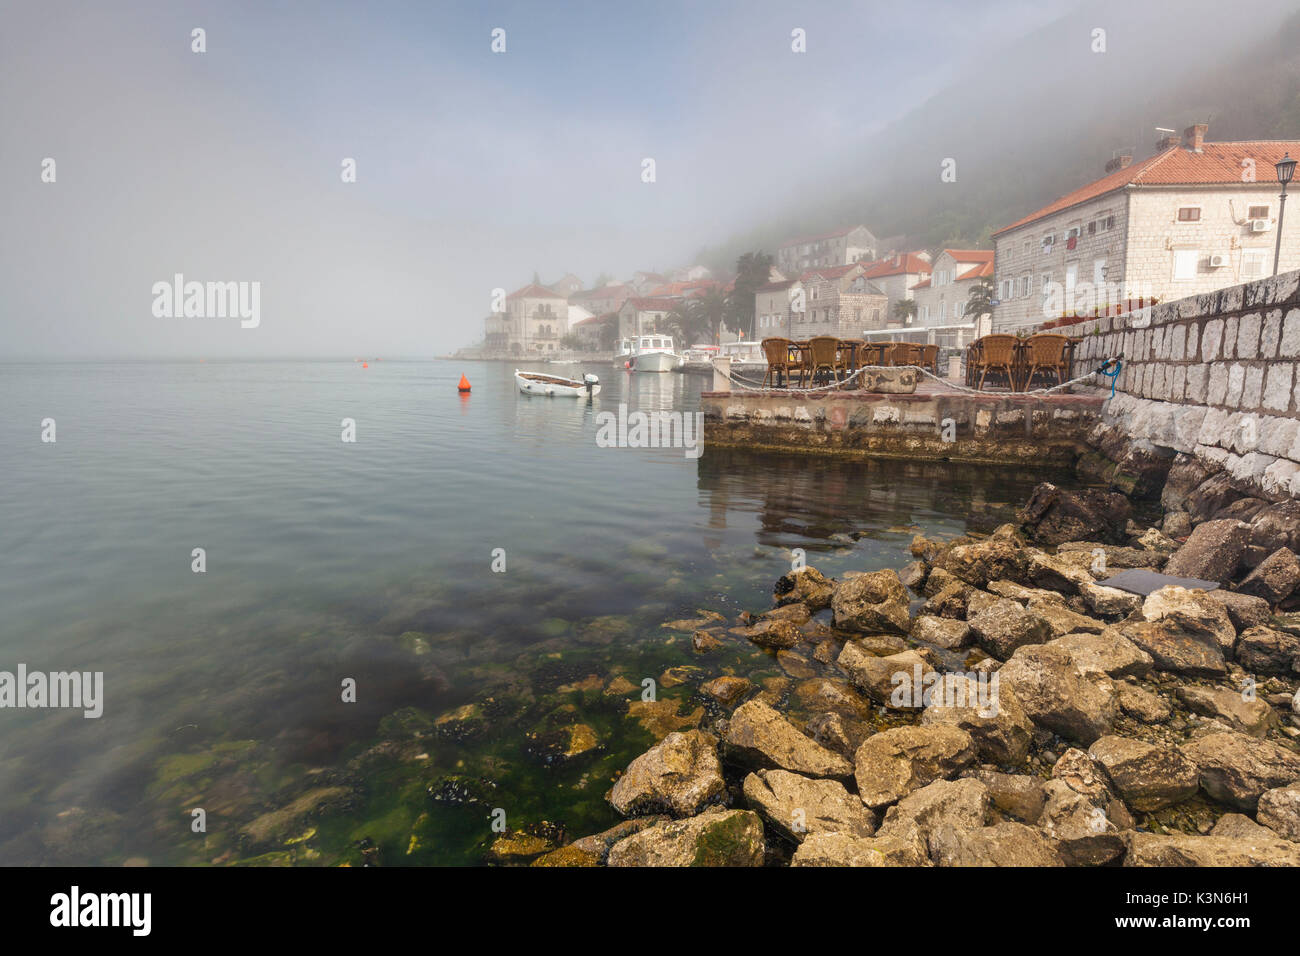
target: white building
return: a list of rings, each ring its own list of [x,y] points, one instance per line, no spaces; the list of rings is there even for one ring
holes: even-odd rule
[[[843,266],[863,260],[876,259],[879,243],[865,226],[859,225],[843,228],[822,234],[791,240],[779,246],[775,265],[787,275],[799,275],[812,268]]]
[[[1090,315],[1137,299],[1168,301],[1250,281],[1271,274],[1277,232],[1278,192],[1274,165],[1290,151],[1300,157],[1300,141],[1206,142],[1206,124],[1188,127],[1181,136],[1161,139],[1154,156],[1137,163],[1122,155],[1107,164],[1105,176],[1062,197],[995,233],[997,299],[993,330],[1008,331],[1033,326],[1068,315]],[[1300,214],[1285,224],[1279,272],[1300,268]]]
[[[994,251],[988,250],[944,249],[934,260],[930,277],[913,286],[912,292],[917,304],[917,311],[914,326],[930,328],[969,324],[975,319],[965,313],[971,289],[983,280],[992,279],[994,275]],[[945,329],[944,333],[935,339],[940,344],[957,347],[974,338],[974,330]]]

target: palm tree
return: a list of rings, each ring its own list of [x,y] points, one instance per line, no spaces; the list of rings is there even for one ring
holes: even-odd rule
[[[994,308],[995,289],[991,280],[987,278],[983,278],[970,288],[965,308],[965,314],[971,318],[977,320],[993,312]]]
[[[720,330],[727,315],[728,305],[726,294],[719,287],[712,287],[702,294],[687,301],[686,307],[695,324],[694,328],[705,336],[711,344],[719,344]]]
[[[892,310],[894,318],[899,319],[904,326],[911,325],[917,314],[917,305],[916,300],[907,298],[898,300],[894,304]]]

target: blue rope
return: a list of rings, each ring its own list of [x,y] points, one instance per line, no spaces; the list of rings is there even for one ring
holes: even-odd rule
[[[1098,370],[1101,374],[1111,379],[1111,387],[1110,398],[1114,398],[1118,375],[1122,369],[1122,361],[1118,358],[1110,360]],[[1113,371],[1106,368],[1112,360],[1115,363]]]

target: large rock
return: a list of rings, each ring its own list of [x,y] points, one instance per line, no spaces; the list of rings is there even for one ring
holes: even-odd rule
[[[782,769],[812,777],[850,778],[854,769],[848,760],[820,745],[799,731],[777,711],[762,701],[753,699],[740,706],[729,720],[724,741],[725,754],[729,759],[755,769]]]
[[[799,845],[790,861],[793,867],[913,867],[926,865],[930,862],[911,840],[888,837],[863,838],[844,833],[819,833],[810,836]]]
[[[626,820],[605,831],[577,839],[572,843],[545,854],[529,864],[534,867],[588,867],[606,865],[611,847],[632,834],[672,819],[666,816],[656,815]]]
[[[1210,475],[1187,495],[1182,502],[1183,508],[1190,516],[1195,525],[1210,518],[1233,501],[1245,496],[1233,486],[1231,476],[1225,472],[1220,471]]]
[[[840,629],[865,633],[895,633],[906,634],[910,630],[909,601],[907,592],[894,570],[887,569],[850,578],[836,586],[831,602],[835,626]]]
[[[1295,635],[1263,626],[1256,626],[1248,629],[1240,635],[1236,651],[1237,660],[1243,668],[1255,673],[1267,673],[1290,674],[1300,660],[1300,638]]]
[[[1082,589],[1096,581],[1091,570],[1089,556],[1084,554],[1066,554],[1050,555],[1036,549],[1029,549],[1027,577],[1036,586],[1070,595],[1081,593]]]
[[[1253,627],[1267,624],[1272,616],[1272,609],[1268,602],[1263,599],[1219,588],[1207,593],[1207,597],[1224,605],[1234,626],[1240,632]]]
[[[1151,656],[1127,639],[1117,629],[1109,628],[1099,634],[1089,633],[1073,633],[1055,639],[1049,643],[1067,650],[1078,668],[1084,673],[1091,672],[1103,673],[1113,678],[1132,676],[1143,677],[1151,671],[1153,664]]]
[[[1044,643],[1052,637],[1052,629],[1044,618],[1032,611],[1027,610],[1014,600],[999,599],[989,607],[968,619],[969,626],[979,644],[995,656],[1005,660],[1019,647]]]
[[[970,643],[971,635],[970,626],[964,621],[946,617],[924,614],[913,620],[911,636],[914,640],[931,644],[946,649],[959,649]]]
[[[1138,621],[1118,624],[1120,633],[1152,658],[1155,669],[1192,676],[1209,677],[1222,677],[1227,669],[1222,649],[1209,637],[1188,635],[1173,621],[1146,622]]]
[[[1025,580],[1028,563],[1028,553],[1022,544],[1010,537],[992,537],[985,540],[970,544],[952,546],[936,558],[935,566],[970,586],[981,589],[994,580],[1005,579],[1021,582]]]
[[[1233,519],[1207,521],[1197,526],[1182,547],[1171,556],[1164,569],[1164,573],[1171,576],[1228,583],[1238,568],[1249,535],[1249,525]]]
[[[1216,643],[1226,658],[1230,656],[1237,637],[1236,630],[1223,604],[1210,598],[1206,592],[1198,589],[1188,589],[1177,586],[1167,586],[1150,593],[1145,600],[1141,612],[1142,619],[1148,622],[1171,622],[1182,632],[1190,637],[1207,638]]]
[[[730,633],[747,639],[760,646],[775,649],[787,649],[795,646],[802,642],[803,636],[798,626],[788,621],[780,620],[764,620],[748,626],[731,628]]]
[[[999,671],[1002,690],[1009,688],[1035,724],[1069,739],[1089,744],[1109,731],[1118,713],[1114,684],[1106,675],[1082,671],[1066,648],[1054,644],[1022,646]]]
[[[813,567],[805,567],[796,571],[792,571],[779,578],[774,588],[774,606],[778,607],[798,603],[804,603],[812,613],[829,607],[835,584]]]
[[[615,867],[679,867],[762,866],[765,852],[762,824],[758,815],[750,811],[711,808],[703,814],[685,819],[669,821],[640,831],[616,843],[609,851],[608,865]]]
[[[1243,867],[1252,866],[1289,867],[1300,866],[1300,845],[1279,839],[1269,840],[1243,839],[1221,836],[1196,836],[1184,834],[1160,835],[1135,831],[1129,834],[1128,849],[1123,865],[1127,867]]]
[[[721,801],[725,797],[726,787],[717,753],[717,742],[713,737],[699,730],[669,733],[661,742],[632,761],[610,791],[609,802],[624,817],[665,812],[679,817],[693,815],[709,804]]]
[[[900,727],[878,733],[866,739],[855,754],[855,776],[861,801],[868,806],[877,809],[895,802],[910,793],[940,779],[951,778],[975,761],[977,752],[972,736],[950,725]]]
[[[1196,794],[1199,786],[1198,769],[1177,750],[1161,748],[1145,742],[1108,734],[1094,742],[1088,750],[1089,757],[1103,767],[1119,794],[1131,808],[1145,812],[1153,811],[1182,801]]]
[[[920,710],[923,706],[923,696],[928,674],[934,669],[916,650],[909,650],[879,658],[867,652],[855,641],[849,641],[844,646],[837,660],[837,665],[848,674],[854,686],[866,693],[876,703],[900,710]],[[920,684],[916,681],[919,672]]]
[[[1276,718],[1271,706],[1258,698],[1247,699],[1240,690],[1196,685],[1187,685],[1178,687],[1176,695],[1192,712],[1218,720],[1232,728],[1255,738],[1263,738],[1276,723]]]
[[[1000,678],[996,672],[982,682],[965,674],[945,674],[928,693],[929,702],[921,718],[921,726],[951,726],[968,733],[974,741],[979,758],[987,762],[1005,766],[1021,765],[1025,760],[1035,728],[1011,690],[1002,688]]]
[[[989,767],[978,767],[964,772],[962,776],[968,776],[978,780],[986,786],[993,807],[1026,823],[1033,824],[1038,822],[1044,808],[1046,797],[1042,780],[1037,777],[1021,774],[1004,773]]]
[[[1132,613],[1140,608],[1143,600],[1141,596],[1119,589],[1093,583],[1080,585],[1079,590],[1089,609],[1095,614],[1108,619],[1122,617]]]
[[[1269,790],[1260,796],[1257,809],[1257,821],[1287,840],[1300,843],[1300,783],[1294,783],[1287,786]]]
[[[929,844],[931,859],[938,866],[972,867],[977,866],[999,867],[1003,866],[1060,867],[1065,865],[1054,843],[1035,828],[1017,822],[1002,822],[993,826],[972,830],[962,830],[949,826],[941,826],[930,835]]]
[[[750,774],[743,780],[743,793],[747,803],[770,823],[779,832],[796,842],[801,842],[814,834],[833,832],[859,837],[868,837],[874,835],[876,822],[873,814],[865,808],[861,800],[836,780],[812,779],[781,770],[762,770]]]
[[[1125,848],[1121,828],[1108,812],[1109,802],[1105,793],[1092,797],[1073,788],[1063,779],[1054,778],[1044,783],[1045,804],[1038,822],[1046,835],[1056,841],[1057,850],[1068,865],[1083,866],[1105,865],[1119,859]]]
[[[1274,605],[1278,604],[1293,593],[1300,584],[1300,561],[1290,549],[1284,547],[1276,550],[1261,562],[1241,583],[1237,589],[1238,593],[1259,597]]]
[[[1300,755],[1271,742],[1256,739],[1240,733],[1224,732],[1209,734],[1182,746],[1182,751],[1198,768],[1201,786],[1212,798],[1251,812],[1255,812],[1260,796],[1266,791],[1288,785],[1300,779]]]
[[[978,780],[966,778],[954,781],[938,780],[910,794],[889,808],[877,833],[877,838],[893,838],[913,844],[923,856],[927,856],[930,834],[941,827],[950,826],[958,830],[974,830],[986,824],[990,806],[990,800],[987,788]]]
[[[1165,511],[1182,511],[1189,495],[1210,476],[1211,470],[1202,460],[1191,454],[1180,452],[1173,460],[1161,492],[1160,503]]]
[[[1041,483],[1034,490],[1025,506],[1017,515],[1017,520],[1032,540],[1043,544],[1055,545],[1094,537],[1106,542],[1120,544],[1126,540],[1125,530],[1131,511],[1130,501],[1122,494],[1092,489],[1065,491],[1050,483]]]
[[[1264,840],[1278,840],[1278,834],[1268,828],[1257,823],[1249,817],[1239,813],[1226,813],[1216,822],[1209,835],[1219,837],[1227,837],[1235,839]]]
[[[1300,500],[1290,499],[1267,506],[1255,515],[1251,522],[1249,544],[1267,555],[1279,548],[1285,547],[1296,553],[1300,553]]]

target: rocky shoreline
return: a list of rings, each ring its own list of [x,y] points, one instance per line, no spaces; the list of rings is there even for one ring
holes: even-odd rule
[[[1072,492],[1041,483],[1013,522],[982,538],[913,539],[908,566],[827,578],[813,567],[797,568],[776,581],[772,608],[728,622],[711,612],[664,626],[691,630],[699,697],[710,705],[700,726],[669,732],[619,774],[606,798],[625,822],[532,857],[533,866],[1063,866],[1300,866],[1300,502],[1257,500],[1189,458],[1168,468],[1160,493],[1166,515],[1154,528],[1134,523],[1129,498],[1101,488]],[[739,640],[766,648],[787,675],[760,683],[707,667],[710,656]],[[1144,596],[1099,583],[1126,569],[1219,583],[1219,589],[1165,585]]]

